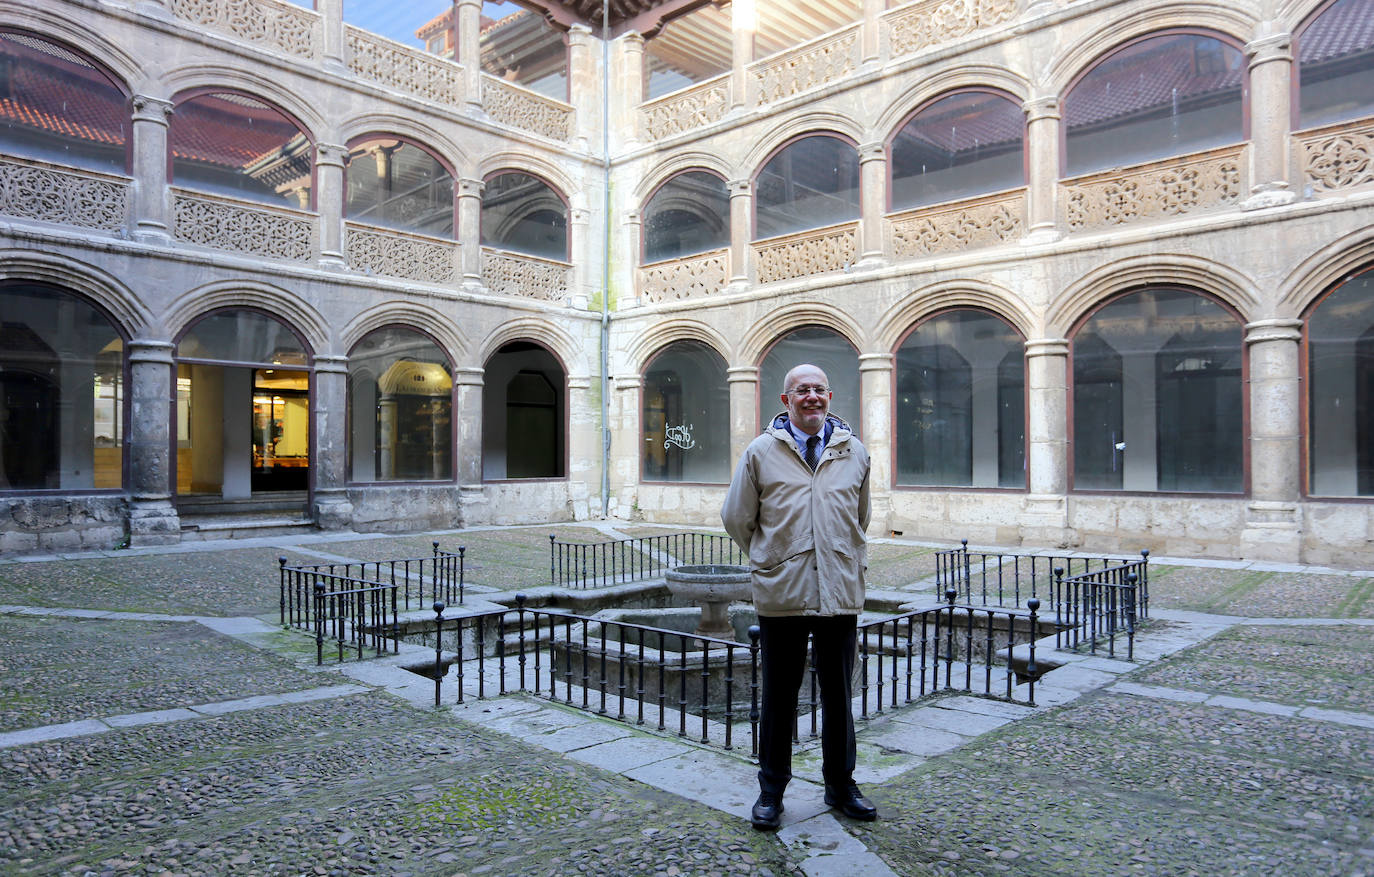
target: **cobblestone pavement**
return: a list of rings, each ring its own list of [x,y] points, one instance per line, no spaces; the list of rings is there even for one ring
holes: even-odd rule
[[[882,818],[874,824],[839,823],[839,837],[802,838],[815,820],[790,825],[778,835],[756,833],[737,811],[601,767],[595,757],[560,754],[473,723],[481,709],[436,709],[365,684],[297,703],[280,699],[340,685],[342,666],[316,667],[302,640],[290,634],[225,635],[244,615],[276,622],[276,556],[303,560],[425,556],[432,541],[465,545],[489,585],[510,588],[546,582],[548,532],[590,542],[655,530],[561,525],[383,538],[351,536],[85,555],[0,565],[0,662],[0,872],[22,874],[375,874],[379,875],[746,874],[1025,874],[1374,875],[1374,636],[1369,579],[1359,575],[1171,565],[1152,577],[1154,608],[1246,615],[1207,621],[1220,634],[1121,676],[1120,662],[1072,665],[1047,675],[1091,681],[1001,729],[929,730],[932,743],[969,731],[911,769],[895,768],[876,725],[859,747]],[[874,587],[911,588],[934,572],[932,547],[883,539],[873,547]],[[753,771],[740,754],[713,753],[736,779]],[[669,743],[614,725],[645,753]],[[204,705],[249,698],[221,715]],[[105,720],[96,733],[60,723]],[[798,791],[788,811],[814,806]]]

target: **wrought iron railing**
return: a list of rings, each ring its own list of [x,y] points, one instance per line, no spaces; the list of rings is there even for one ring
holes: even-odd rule
[[[1056,570],[1062,569],[1068,578],[1096,569],[1103,569],[1133,562],[1123,558],[1108,558],[969,551],[966,538],[959,547],[936,552],[936,590],[942,594],[949,588],[955,588],[959,601],[1006,607],[1021,607],[1030,597],[1042,597],[1047,594]],[[1148,568],[1146,563],[1139,574],[1144,582],[1148,582]],[[1149,550],[1141,550],[1141,558],[1148,562]]]
[[[308,565],[288,565],[287,557],[279,557],[280,621],[281,625],[312,629],[314,601],[318,585],[323,585],[326,594],[377,586],[396,586],[401,594],[398,605],[401,610],[428,608],[431,602],[441,601],[448,605],[462,604],[464,598],[465,582],[465,546],[454,552],[440,549],[438,542],[434,542],[432,557],[375,561],[327,563]]]
[[[1051,602],[1056,628],[1056,648],[1085,649],[1094,654],[1101,648],[1105,648],[1109,657],[1116,658],[1116,639],[1124,635],[1126,641],[1126,660],[1134,661],[1134,637],[1138,619],[1148,618],[1148,557],[1066,577],[1064,569],[1055,568]]]
[[[559,542],[555,535],[550,534],[550,584],[556,586],[587,588],[640,581],[664,575],[673,566],[688,564],[746,564],[747,558],[728,536],[702,533],[674,533],[657,536],[593,543]]]
[[[389,646],[392,653],[399,652],[400,632],[396,584],[358,583],[354,580],[328,575],[317,577],[313,585],[313,623],[315,632],[317,665],[323,664],[326,639],[333,641],[337,650],[337,659],[342,663],[346,654],[355,651],[357,659],[363,659],[365,650],[372,649],[378,657],[385,654]]]

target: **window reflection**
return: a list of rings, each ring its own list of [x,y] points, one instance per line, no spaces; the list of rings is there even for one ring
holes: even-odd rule
[[[1326,8],[1300,32],[1297,39],[1300,117],[1299,128],[1305,128],[1374,115],[1374,29],[1368,25],[1374,18],[1374,0],[1339,0]]]
[[[724,483],[729,481],[729,396],[725,362],[721,356],[705,344],[698,342],[675,342],[656,354],[645,373],[642,414],[642,478],[649,481]]]
[[[807,42],[861,20],[863,16],[863,0],[831,0],[825,3],[799,4],[758,0],[755,4],[756,26],[754,56],[760,59]]]
[[[858,219],[860,209],[858,153],[853,145],[833,135],[811,135],[798,140],[784,147],[767,162],[759,173],[755,184],[756,238],[761,239]]]
[[[677,175],[661,186],[649,200],[644,211],[645,261],[652,262],[686,256],[727,247],[730,241],[729,193],[725,181],[714,174],[703,171],[689,171]]]
[[[544,348],[532,342],[519,341],[506,344],[485,363],[483,375],[483,479],[488,480],[563,477],[566,473],[566,374],[557,359]]]
[[[311,208],[312,144],[303,131],[280,111],[259,100],[244,95],[225,92],[195,96],[178,103],[170,121],[168,136],[172,160],[173,184],[187,188],[304,210]]]
[[[561,101],[568,100],[567,47],[563,35],[547,24],[539,14],[511,2],[492,2],[488,0],[482,4],[480,50],[482,71],[507,81],[512,82]]]
[[[794,330],[780,338],[765,356],[759,370],[760,424],[764,428],[783,407],[780,398],[786,373],[796,366],[808,363],[820,367],[828,377],[833,395],[829,411],[847,422],[856,435],[860,435],[860,380],[857,351],[842,336],[827,328],[808,326]]]
[[[567,218],[566,204],[550,186],[534,176],[518,172],[498,173],[486,181],[483,195],[481,217],[481,239],[483,244],[506,250],[565,262],[568,257]]]
[[[1026,121],[1020,107],[1002,96],[984,92],[963,92],[944,97],[922,109],[896,133],[891,146],[892,178],[891,206],[894,211],[1004,190],[1024,185],[1023,135]]]
[[[347,216],[352,220],[395,229],[451,238],[454,234],[453,177],[440,161],[423,148],[393,138],[371,137],[351,145],[347,172]]]
[[[452,477],[452,382],[450,361],[433,341],[417,331],[392,326],[371,332],[356,345],[349,355],[349,411],[352,481],[424,480],[444,480]]]
[[[1345,282],[1321,300],[1306,322],[1308,349],[1308,433],[1310,464],[1310,494],[1330,496],[1374,496],[1374,272],[1367,271]]]
[[[651,100],[732,70],[732,24],[730,7],[707,4],[689,14],[675,18],[668,22],[660,33],[646,41],[644,50],[645,98]]]

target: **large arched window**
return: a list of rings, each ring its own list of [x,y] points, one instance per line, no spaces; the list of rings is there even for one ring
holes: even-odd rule
[[[928,485],[1019,488],[1025,486],[1025,405],[1023,340],[1017,332],[995,316],[978,310],[961,309],[943,313],[917,326],[897,348],[895,365],[896,387],[894,436],[896,443],[896,483],[900,485]]]
[[[1066,174],[1072,176],[1117,166],[1136,164],[1239,142],[1244,139],[1244,86],[1247,78],[1244,57],[1239,48],[1214,36],[1188,32],[1151,36],[1127,43],[1099,60],[1072,86],[1064,99]]]
[[[642,418],[642,479],[648,481],[726,483],[730,478],[729,457],[730,425],[726,364],[721,355],[702,342],[681,341],[669,345],[655,355],[644,374]]]
[[[559,478],[566,475],[566,396],[567,376],[560,362],[544,347],[530,341],[517,341],[505,345],[485,363],[483,375],[483,476],[485,480],[532,478]]]
[[[127,166],[127,139],[130,126],[127,96],[114,80],[77,52],[41,38],[17,32],[0,32],[0,152],[100,171],[123,173]]]
[[[723,179],[707,171],[696,170],[677,174],[658,188],[648,201],[643,214],[644,242],[644,261],[648,263],[687,256],[727,247],[730,242],[729,192]]]
[[[677,90],[728,72],[732,69],[732,12],[730,7],[708,3],[689,13],[672,19],[654,36],[646,40],[644,48],[645,100],[652,100]]]
[[[755,238],[762,239],[857,219],[860,214],[860,174],[857,150],[853,144],[837,135],[817,134],[806,136],[789,143],[772,156],[758,173],[755,183]]]
[[[443,480],[452,479],[453,439],[452,367],[445,353],[429,337],[406,327],[386,327],[370,332],[349,353],[349,420],[351,479],[358,482],[404,480]]]
[[[102,312],[76,295],[45,285],[29,283],[0,284],[0,490],[70,490],[118,488],[122,485],[122,452],[125,440],[125,388],[127,384],[123,335]]]
[[[1072,345],[1074,488],[1107,490],[1236,493],[1244,490],[1243,399],[1243,352],[1241,323],[1232,313],[1208,297],[1186,289],[1154,288],[1121,296],[1098,309],[1074,334]]]
[[[962,91],[937,99],[916,112],[894,135],[891,144],[891,209],[895,211],[999,191],[1025,185],[1023,146],[1026,119],[1020,107],[1004,95],[983,91]]]
[[[1312,308],[1306,320],[1308,360],[1307,364],[1309,475],[1309,494],[1328,496],[1374,496],[1374,270],[1367,270],[1335,287]]]
[[[396,229],[449,238],[454,236],[455,212],[453,176],[445,165],[426,149],[393,137],[368,136],[350,144],[347,172],[347,215],[350,220]]]
[[[559,261],[568,260],[567,205],[553,188],[535,176],[520,172],[501,172],[490,177],[485,181],[481,218],[481,244],[504,250]]]
[[[792,331],[778,339],[767,352],[760,366],[759,377],[759,424],[765,428],[783,407],[780,399],[786,374],[795,366],[808,363],[818,366],[826,373],[833,395],[829,412],[846,421],[857,436],[861,431],[860,377],[857,351],[847,340],[832,330],[817,326],[805,326]]]
[[[1374,26],[1374,0],[1334,0],[1301,29],[1296,38],[1298,90],[1297,127],[1306,128],[1374,115]]]
[[[212,92],[192,95],[178,101],[169,123],[168,147],[172,155],[172,181],[176,186],[300,209],[312,207],[312,142],[295,122],[279,110],[258,99],[238,93]]]

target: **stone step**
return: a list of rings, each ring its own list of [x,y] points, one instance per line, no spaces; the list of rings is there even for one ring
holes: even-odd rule
[[[181,538],[182,542],[237,539],[302,533],[313,529],[314,521],[299,514],[294,515],[277,513],[241,513],[220,515],[186,515],[181,517]]]

